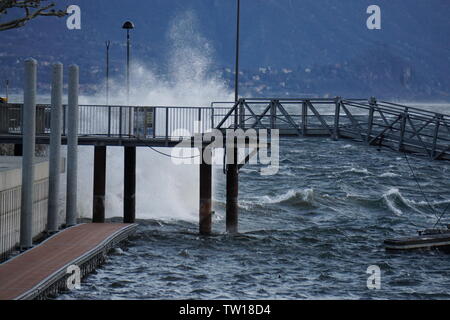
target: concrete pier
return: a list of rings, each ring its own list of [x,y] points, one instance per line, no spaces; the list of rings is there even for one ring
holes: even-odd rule
[[[32,247],[33,197],[33,187],[34,169],[33,165],[35,154],[36,114],[36,93],[37,71],[37,60],[30,59],[25,62],[25,77],[24,96],[23,119],[23,128],[22,126],[23,137],[22,179],[21,204],[20,237],[20,248],[25,249]]]
[[[202,235],[210,235],[212,231],[212,165],[203,159],[200,165],[200,194],[199,217],[199,233]],[[204,148],[202,154],[204,154]],[[208,153],[211,153],[210,149]],[[209,159],[211,158],[209,155]]]
[[[105,223],[105,204],[106,182],[106,162],[107,146],[94,146],[94,165],[93,188],[93,217],[92,221],[95,223]]]
[[[235,148],[235,163],[227,165],[226,178],[226,231],[229,233],[238,233],[238,188],[239,186],[238,179],[237,151]]]
[[[78,215],[77,212],[77,181],[78,173],[77,175],[78,157],[78,120],[79,116],[78,103],[79,79],[79,70],[78,66],[72,65],[69,69],[69,85],[68,108],[68,119],[67,148],[68,152],[67,159],[67,191],[66,214],[66,226],[72,226],[76,224]]]
[[[135,212],[136,176],[136,147],[125,147],[124,150],[124,219],[124,223],[135,223]]]
[[[60,194],[60,181],[61,145],[62,119],[62,105],[63,83],[63,65],[58,63],[53,66],[53,70],[51,118],[50,154],[49,175],[49,189],[48,212],[47,230],[50,234],[58,231],[59,196]]]

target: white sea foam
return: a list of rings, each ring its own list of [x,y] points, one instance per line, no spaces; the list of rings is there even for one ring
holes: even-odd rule
[[[208,42],[198,31],[196,17],[191,11],[174,18],[168,37],[170,48],[168,55],[169,77],[162,79],[143,62],[133,63],[132,79],[131,104],[138,105],[208,106],[213,100],[232,101],[233,95],[221,77],[210,73],[213,68],[213,51]],[[137,179],[136,210],[137,218],[152,219],[175,219],[193,221],[198,219],[199,194],[198,175],[198,165],[174,165],[169,158],[156,153],[148,148],[137,148]],[[107,168],[106,209],[107,217],[123,216],[123,148],[108,147]],[[80,147],[79,162],[79,211],[83,217],[92,217],[92,197],[93,147]],[[123,104],[126,96],[122,85],[113,79],[111,83],[111,104]],[[104,92],[99,92],[97,96],[81,97],[80,104],[105,103]],[[170,154],[170,149],[158,148],[159,151]]]

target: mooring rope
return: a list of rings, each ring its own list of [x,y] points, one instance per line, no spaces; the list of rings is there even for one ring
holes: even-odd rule
[[[131,136],[135,138],[139,141],[145,144],[145,146],[157,153],[164,156],[171,158],[180,159],[193,159],[199,157],[201,156],[199,155],[187,157],[182,157],[174,156],[170,154],[166,154],[166,153],[160,151],[146,143],[146,142],[138,137],[138,136],[133,135]]]

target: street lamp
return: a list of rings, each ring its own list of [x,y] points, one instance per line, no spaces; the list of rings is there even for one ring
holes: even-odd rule
[[[130,30],[134,29],[135,27],[132,21],[127,21],[123,24],[122,28],[126,30],[127,30],[127,74],[126,78],[127,86],[127,104],[129,104],[130,83]]]
[[[237,12],[236,33],[236,51],[235,72],[235,101],[237,104],[239,97],[238,98],[239,93],[239,64],[240,34],[240,0],[237,0]]]

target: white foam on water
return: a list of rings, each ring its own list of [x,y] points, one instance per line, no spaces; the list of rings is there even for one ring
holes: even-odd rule
[[[209,106],[213,100],[234,101],[233,94],[228,88],[224,80],[218,75],[211,75],[213,50],[206,39],[198,32],[197,19],[193,12],[186,12],[174,18],[168,36],[170,47],[168,58],[169,75],[163,79],[143,62],[135,62],[132,67],[131,91],[130,104],[148,106]],[[142,147],[137,149],[136,214],[137,218],[150,219],[198,221],[199,200],[199,165],[175,165],[170,158],[157,153],[149,148]],[[108,147],[107,157],[106,200],[106,217],[121,217],[123,213],[123,178],[124,174],[123,161],[123,148]],[[81,216],[92,217],[93,169],[93,147],[79,147],[79,164],[78,203]],[[112,78],[110,103],[118,105],[124,104],[126,95],[123,86]],[[94,96],[80,97],[80,104],[104,104],[106,99],[103,91]],[[168,148],[155,149],[170,156],[172,150]]]

